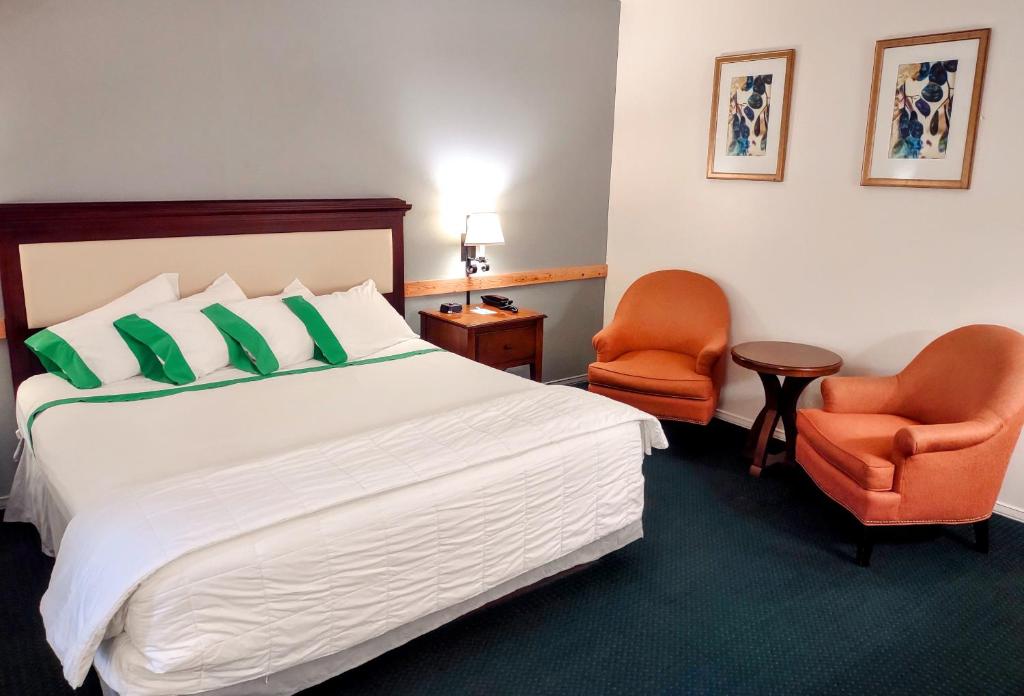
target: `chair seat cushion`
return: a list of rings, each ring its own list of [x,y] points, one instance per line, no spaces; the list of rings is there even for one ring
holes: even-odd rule
[[[800,437],[825,459],[852,479],[864,489],[874,491],[887,491],[892,489],[895,467],[891,460],[894,437],[898,430],[906,426],[918,424],[913,420],[894,415],[831,413],[816,409],[800,409],[797,419],[797,430]]]
[[[662,350],[639,350],[625,353],[613,361],[591,363],[588,369],[588,378],[591,383],[618,389],[690,399],[711,399],[714,395],[714,386],[710,377],[698,374],[695,370],[695,358],[685,354]]]

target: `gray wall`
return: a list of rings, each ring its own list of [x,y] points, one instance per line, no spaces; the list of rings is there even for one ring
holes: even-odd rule
[[[414,204],[406,224],[406,275],[411,281],[459,274],[458,240],[465,212],[492,209],[501,212],[508,244],[489,249],[495,272],[604,262],[605,254],[619,6],[615,0],[443,0],[281,1],[0,0],[0,202],[235,198],[399,196]],[[520,303],[547,312],[546,379],[583,373],[591,354],[589,339],[601,326],[603,282],[594,280],[509,291]],[[13,446],[13,420],[5,353],[0,370],[0,496],[7,490],[7,453]],[[409,301],[408,319],[418,329],[417,311],[451,297]]]

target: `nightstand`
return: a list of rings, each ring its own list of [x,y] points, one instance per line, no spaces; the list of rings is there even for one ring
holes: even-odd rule
[[[516,313],[500,310],[484,305],[469,305],[459,314],[447,314],[436,311],[420,311],[422,338],[436,346],[501,370],[522,365],[530,365],[530,379],[542,381],[543,321],[547,315],[527,309],[521,309]],[[469,311],[475,307],[493,310],[495,314],[479,314]]]

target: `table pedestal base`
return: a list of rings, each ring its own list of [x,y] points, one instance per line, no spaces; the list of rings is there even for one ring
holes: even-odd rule
[[[802,390],[817,377],[801,377],[789,376],[780,382],[778,375],[758,372],[765,391],[765,405],[757,417],[750,431],[744,452],[745,456],[753,459],[748,472],[756,478],[768,464],[768,445],[781,418],[786,436],[785,463],[795,463],[796,430],[796,405]]]

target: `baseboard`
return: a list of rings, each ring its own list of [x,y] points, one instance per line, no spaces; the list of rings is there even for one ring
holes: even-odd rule
[[[999,515],[1019,522],[1024,523],[1024,508],[1006,503],[997,501],[994,508],[994,513]]]
[[[997,501],[994,507],[993,513],[1013,520],[1024,523],[1024,508],[1007,503]],[[716,417],[720,420],[749,429],[753,425],[754,419],[721,409],[716,409]],[[785,434],[782,428],[778,427],[774,433],[774,437],[783,441],[785,440]]]
[[[754,419],[721,409],[716,409],[715,417],[721,420],[744,428],[749,430],[753,425]],[[774,437],[779,440],[786,441],[784,428],[780,425],[775,429]]]
[[[575,385],[587,381],[587,374],[582,374],[580,375],[572,376],[545,382],[545,384],[552,385]]]

